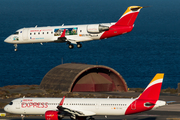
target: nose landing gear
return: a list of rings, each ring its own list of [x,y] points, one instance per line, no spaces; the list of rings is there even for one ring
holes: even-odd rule
[[[13,50],[16,51],[18,50],[17,47],[19,45],[15,44],[14,45],[15,49]]]

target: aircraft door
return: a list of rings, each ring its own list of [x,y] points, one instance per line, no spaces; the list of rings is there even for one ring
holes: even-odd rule
[[[23,32],[22,33],[23,30],[23,29],[19,31],[19,40],[21,41],[22,40],[22,36]]]
[[[131,105],[131,109],[134,110],[136,110],[136,101],[134,101]]]
[[[29,29],[28,28],[24,28],[22,33],[22,37],[24,41],[28,40],[28,33]]]
[[[99,103],[98,101],[95,105],[96,109],[99,109]]]
[[[20,109],[20,102],[16,102],[16,109]]]

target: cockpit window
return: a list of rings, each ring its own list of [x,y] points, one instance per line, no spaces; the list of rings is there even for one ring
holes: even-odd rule
[[[13,102],[10,102],[9,105],[13,105]]]
[[[20,33],[18,31],[14,33],[14,35],[18,35]]]

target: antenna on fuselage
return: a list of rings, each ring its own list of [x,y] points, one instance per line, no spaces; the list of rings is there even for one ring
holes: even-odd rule
[[[34,27],[37,28],[37,25]]]
[[[64,23],[61,25],[64,26]]]

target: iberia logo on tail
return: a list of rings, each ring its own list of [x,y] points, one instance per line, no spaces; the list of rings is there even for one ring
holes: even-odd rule
[[[114,25],[118,25],[125,26],[127,25],[132,26],[133,25],[137,17],[140,10],[140,9],[144,8],[140,6],[131,6],[127,8],[127,9],[116,24]]]
[[[145,99],[154,100],[158,100],[159,99],[159,95],[160,93],[163,80],[164,74],[158,73],[160,74],[156,74],[155,76],[143,92],[139,97],[138,99]]]

